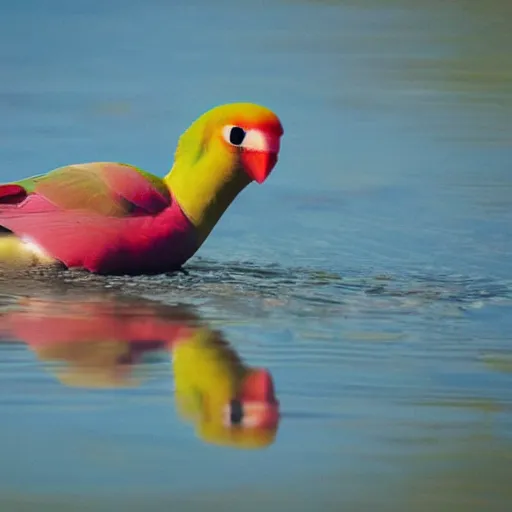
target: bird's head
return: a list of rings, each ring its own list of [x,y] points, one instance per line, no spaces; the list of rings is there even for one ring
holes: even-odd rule
[[[200,116],[181,136],[176,150],[173,168],[165,179],[172,192],[189,218],[203,234],[204,239],[236,196],[249,184],[254,181],[261,184],[267,179],[277,163],[283,131],[283,127],[280,120],[275,113],[266,107],[252,103],[231,103],[215,107]]]
[[[175,402],[179,416],[195,425],[197,435],[206,442],[240,448],[262,448],[272,444],[276,437],[279,421],[279,403],[277,399],[271,374],[265,368],[254,368],[246,365],[219,332],[206,328],[196,328],[182,334],[182,338],[174,345],[172,359],[175,389]]]
[[[283,134],[283,127],[277,115],[266,107],[252,103],[233,103],[218,106],[201,115],[188,129],[181,137],[177,150],[176,161],[183,157],[190,164],[198,164],[204,158],[217,163],[219,171],[243,171],[251,181],[263,183],[276,165],[280,148],[280,140]],[[215,174],[216,168],[210,170]]]

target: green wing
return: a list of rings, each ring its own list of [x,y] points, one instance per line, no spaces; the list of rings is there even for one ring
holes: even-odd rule
[[[92,162],[94,163],[76,164],[55,169],[46,174],[34,176],[12,184],[23,188],[27,194],[33,194],[42,196],[61,209],[68,210],[84,210],[107,216],[120,217],[130,215],[137,207],[148,213],[156,213],[170,205],[171,199],[170,193],[163,180],[156,176],[130,165],[118,163],[104,162]]]

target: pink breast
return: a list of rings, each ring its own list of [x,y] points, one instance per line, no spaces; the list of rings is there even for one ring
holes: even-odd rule
[[[18,236],[29,239],[40,246],[50,255],[59,260],[69,268],[77,267],[100,273],[147,273],[172,271],[184,264],[197,251],[197,237],[194,227],[184,214],[176,201],[157,215],[139,215],[123,218],[106,217],[82,211],[63,211],[38,203],[36,214],[34,202],[41,202],[41,197],[30,196],[22,207],[14,208],[9,212],[3,211],[0,217],[0,223],[12,231]]]
[[[156,216],[143,215],[126,219],[119,219],[119,226],[116,226],[116,233],[111,242],[107,242],[102,250],[93,251],[85,261],[85,267],[92,271],[102,273],[118,273],[163,272],[175,270],[184,264],[197,250],[197,237],[195,228],[182,212],[176,202]]]

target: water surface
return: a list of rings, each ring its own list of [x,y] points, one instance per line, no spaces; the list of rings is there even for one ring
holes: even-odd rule
[[[511,97],[509,3],[371,1],[193,2],[37,2],[30,0],[0,8],[0,138],[0,181],[6,181],[73,162],[108,160],[128,161],[161,175],[170,167],[177,137],[198,114],[220,102],[246,100],[267,104],[281,116],[285,129],[281,159],[268,183],[245,190],[183,273],[134,279],[93,277],[82,273],[34,273],[0,276],[0,452],[0,504],[2,510],[101,510],[224,509],[315,510],[509,510],[511,501],[512,435],[511,397],[512,268]],[[192,419],[180,413],[172,348],[163,340],[112,339],[112,317],[139,319],[149,330],[179,322],[219,333],[224,349],[249,368],[264,369],[271,376],[280,413],[273,430],[262,434],[259,446],[234,446],[201,435],[197,405]],[[97,336],[81,346],[73,335],[57,344],[58,351],[38,352],[28,334],[15,331],[12,318],[39,319],[41,336],[51,345],[64,331],[48,319],[89,317]],[[222,367],[205,386],[224,404],[232,391],[214,394],[238,372]],[[222,439],[241,436],[227,428]]]

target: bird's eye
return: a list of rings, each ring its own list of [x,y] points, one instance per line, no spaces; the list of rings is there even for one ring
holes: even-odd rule
[[[244,414],[243,411],[243,406],[240,400],[235,399],[231,401],[231,403],[230,420],[232,425],[240,425],[242,422]]]
[[[243,142],[245,138],[246,134],[245,130],[237,126],[225,126],[223,130],[223,135],[226,141],[235,146],[240,146]]]

